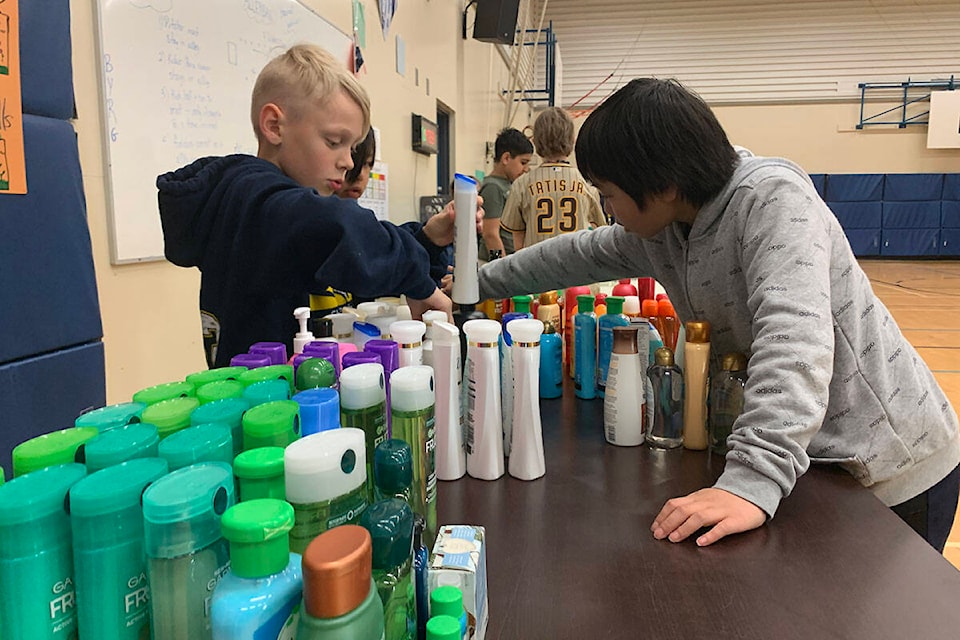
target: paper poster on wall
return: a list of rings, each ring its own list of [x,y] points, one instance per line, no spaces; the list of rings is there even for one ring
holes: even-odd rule
[[[24,152],[19,53],[19,23],[18,0],[0,0],[0,194],[25,194],[27,190]]]
[[[358,0],[353,0],[353,30],[357,45],[362,48],[366,48],[366,36],[365,13],[363,4]]]
[[[386,163],[377,161],[372,168],[367,188],[358,200],[359,205],[373,211],[378,220],[389,220],[388,201],[388,167]]]
[[[397,0],[378,0],[379,13],[380,17],[380,22],[384,41],[386,41],[388,36],[390,26],[392,22],[396,9]]]

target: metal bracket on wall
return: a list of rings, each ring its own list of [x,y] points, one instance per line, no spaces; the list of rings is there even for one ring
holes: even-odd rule
[[[519,33],[520,39],[515,46],[533,46],[535,51],[542,46],[543,54],[538,56],[531,64],[539,68],[535,70],[543,75],[543,87],[537,89],[524,87],[519,91],[513,92],[513,102],[546,102],[548,106],[555,106],[556,68],[555,47],[557,40],[550,20],[547,27],[541,30],[533,29],[527,29]],[[502,95],[506,96],[512,92],[501,90]]]
[[[869,125],[896,125],[900,128],[904,128],[908,125],[925,125],[929,123],[929,104],[931,92],[935,90],[954,90],[959,87],[952,74],[949,80],[913,81],[909,80],[898,83],[858,83],[861,92],[860,121],[855,128],[859,130]],[[864,117],[865,107],[868,98],[873,101],[880,100],[886,103],[898,102],[898,105],[875,114]],[[899,119],[884,120],[883,117],[898,111]],[[926,104],[926,110],[922,110]]]

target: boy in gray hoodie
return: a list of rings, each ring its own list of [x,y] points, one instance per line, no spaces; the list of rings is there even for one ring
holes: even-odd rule
[[[673,81],[636,78],[592,112],[581,129],[576,147],[579,168],[599,189],[617,225],[556,237],[480,269],[481,298],[493,298],[634,276],[653,276],[663,285],[682,320],[707,320],[712,326],[712,371],[719,370],[719,354],[737,351],[750,355],[744,408],[729,438],[725,469],[715,485],[667,502],[650,526],[655,538],[678,542],[708,526],[695,542],[704,547],[727,535],[761,527],[813,461],[841,465],[941,552],[949,533],[960,492],[958,417],[931,373],[872,290],[840,226],[801,168],[783,159],[756,157],[732,146],[712,111],[700,98]]]

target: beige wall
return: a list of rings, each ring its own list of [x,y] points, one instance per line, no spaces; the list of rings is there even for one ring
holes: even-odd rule
[[[398,223],[415,219],[418,197],[435,192],[436,160],[410,151],[410,114],[416,112],[434,120],[438,99],[455,112],[455,170],[469,173],[490,168],[484,159],[485,145],[503,125],[505,107],[498,96],[499,88],[509,86],[505,66],[493,46],[461,38],[461,0],[403,0],[385,42],[379,30],[376,0],[364,0],[367,26],[366,69],[359,77],[373,98],[373,122],[381,131],[383,160],[389,164],[391,219]],[[177,379],[204,366],[197,307],[200,273],[161,262],[114,266],[110,262],[98,81],[93,0],[75,0],[71,3],[78,134],[104,329],[108,402],[122,402],[143,386]],[[723,107],[716,109],[732,140],[759,153],[790,157],[812,172],[887,172],[960,171],[960,153],[925,150],[925,128],[855,132],[859,105],[834,105]],[[344,32],[351,30],[350,2],[307,1]],[[395,37],[398,33],[406,42],[406,77],[395,73]],[[529,108],[521,108],[512,125],[520,128],[532,121]],[[415,68],[420,70],[420,85],[415,84]]]

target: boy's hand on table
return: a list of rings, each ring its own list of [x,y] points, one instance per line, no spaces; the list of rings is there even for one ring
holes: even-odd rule
[[[452,312],[452,300],[439,289],[435,289],[429,298],[420,300],[407,297],[407,303],[414,319],[421,319],[424,312],[428,310],[438,310],[447,313],[448,322],[453,323]]]
[[[455,235],[455,212],[453,200],[446,205],[442,211],[430,217],[423,227],[423,232],[432,243],[439,247],[444,247],[453,243]],[[478,234],[482,234],[482,224],[484,212],[482,208],[483,197],[478,195],[477,202],[476,222]]]
[[[668,500],[657,516],[651,528],[655,538],[660,539],[668,538],[672,542],[680,542],[703,527],[713,527],[707,532],[696,539],[697,546],[706,546],[728,535],[751,530],[763,525],[766,519],[765,513],[758,507],[747,500],[721,489],[705,488],[683,497]]]

